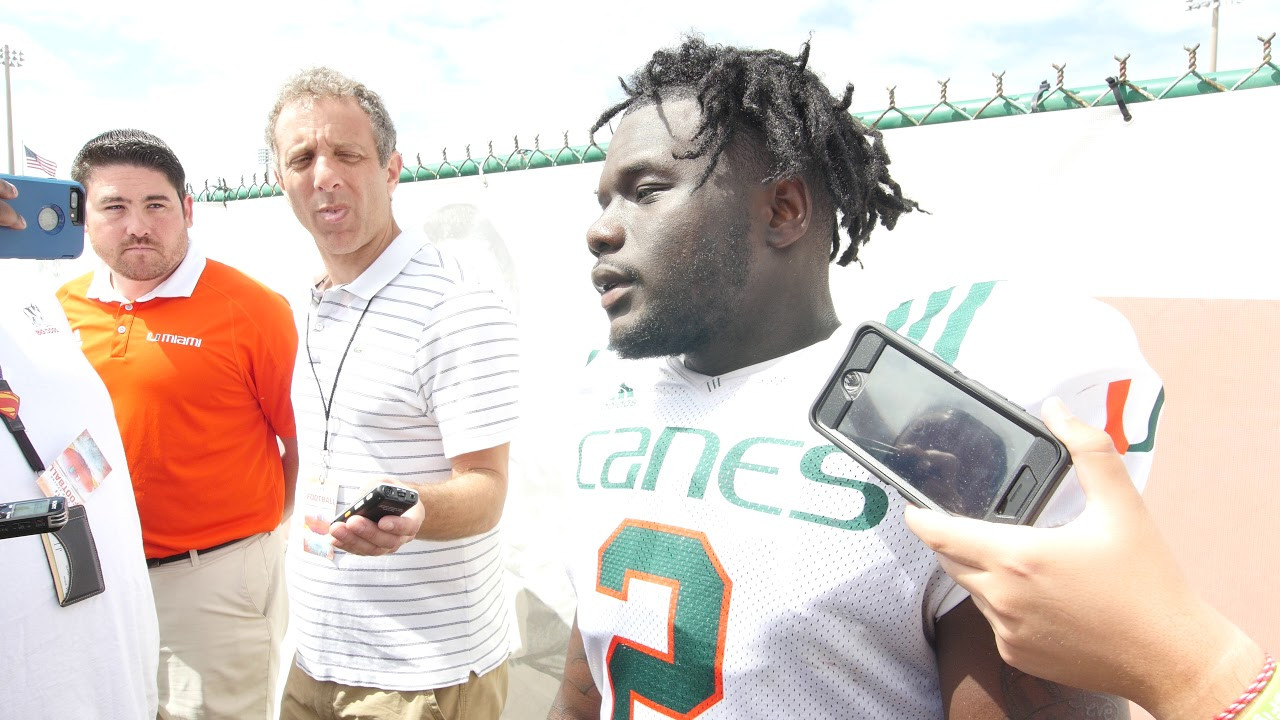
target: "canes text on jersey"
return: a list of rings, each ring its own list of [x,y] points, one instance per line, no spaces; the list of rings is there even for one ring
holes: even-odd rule
[[[873,528],[882,521],[888,509],[888,494],[831,444],[807,446],[802,440],[755,436],[728,442],[711,430],[685,427],[666,427],[656,431],[642,426],[589,432],[581,438],[578,447],[577,486],[583,490],[616,490],[670,493],[683,492],[688,499],[700,501],[717,496],[737,507],[767,515],[857,531]],[[708,493],[714,476],[716,490]]]

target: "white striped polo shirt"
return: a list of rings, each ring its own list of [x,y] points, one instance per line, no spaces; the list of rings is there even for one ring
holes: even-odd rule
[[[326,481],[338,483],[338,506],[345,507],[364,487],[385,478],[416,484],[442,483],[451,477],[450,457],[510,442],[517,422],[518,364],[517,328],[511,314],[493,292],[470,283],[458,263],[429,243],[421,232],[402,232],[362,275],[349,284],[313,292],[294,375],[293,396],[304,475],[320,464],[326,432],[324,401],[333,400],[328,423],[329,469]],[[416,540],[383,557],[364,557],[338,552],[332,561],[290,547],[290,585],[298,663],[311,677],[352,685],[411,691],[451,686],[498,667],[508,656],[515,638],[504,601],[502,551],[498,529],[480,535],[446,542]]]

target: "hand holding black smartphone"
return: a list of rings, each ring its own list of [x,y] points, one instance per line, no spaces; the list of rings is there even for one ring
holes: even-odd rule
[[[1032,524],[1072,464],[1066,448],[1037,418],[881,324],[868,321],[857,328],[846,353],[812,407],[810,419],[814,428],[913,504],[974,518],[1006,523]]]
[[[355,515],[365,517],[375,523],[387,515],[401,515],[418,503],[418,493],[412,489],[390,484],[382,484],[368,492],[335,518],[333,522],[343,522]]]

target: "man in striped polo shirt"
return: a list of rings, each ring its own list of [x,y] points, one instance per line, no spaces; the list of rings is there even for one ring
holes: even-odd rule
[[[312,234],[327,272],[312,288],[293,389],[302,459],[289,575],[298,649],[282,698],[282,718],[368,717],[373,718],[497,718],[506,699],[506,659],[515,638],[505,609],[498,524],[506,495],[508,444],[516,424],[517,366],[516,324],[494,292],[470,283],[458,263],[429,243],[422,231],[399,229],[390,205],[402,168],[393,126],[377,93],[327,67],[302,72],[284,85],[267,122],[267,139],[274,151],[281,184],[300,223]],[[416,489],[421,500],[406,513],[374,522],[359,516],[329,526],[341,509],[381,482]]]

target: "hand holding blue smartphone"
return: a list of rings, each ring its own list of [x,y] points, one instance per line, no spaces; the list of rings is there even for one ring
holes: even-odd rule
[[[69,180],[50,179],[14,176],[0,174],[0,178],[15,186],[18,192],[18,198],[0,201],[8,204],[27,222],[24,230],[0,229],[0,258],[27,259],[67,259],[79,257],[84,249],[85,190],[79,183]]]

